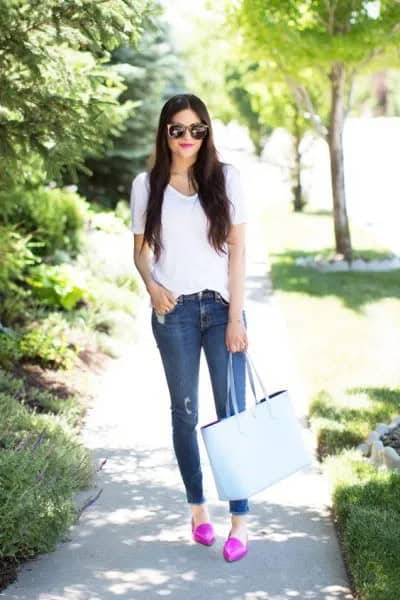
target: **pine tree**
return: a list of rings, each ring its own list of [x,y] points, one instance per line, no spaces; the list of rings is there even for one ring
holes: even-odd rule
[[[110,63],[110,69],[122,77],[126,89],[119,98],[121,102],[130,102],[134,108],[124,123],[124,132],[112,138],[112,146],[99,158],[89,157],[85,164],[94,175],[80,177],[79,190],[86,196],[113,207],[120,198],[128,200],[133,177],[139,172],[146,169],[152,151],[160,110],[167,97],[184,91],[183,66],[172,44],[168,25],[160,18],[154,20],[152,24],[145,23],[145,30],[141,38],[137,49],[126,45],[120,47],[113,51]]]
[[[5,186],[16,180],[20,182],[32,178],[36,172],[42,171],[55,178],[65,169],[83,168],[83,157],[90,151],[101,147],[110,129],[117,131],[127,114],[128,106],[124,107],[117,101],[123,87],[117,75],[104,68],[104,64],[113,49],[125,42],[138,43],[143,18],[152,12],[149,4],[144,0],[0,0],[0,185]]]

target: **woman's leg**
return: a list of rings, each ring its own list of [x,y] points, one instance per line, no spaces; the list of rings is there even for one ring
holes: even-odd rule
[[[211,300],[207,307],[209,319],[209,325],[203,333],[203,345],[210,375],[217,415],[219,419],[226,417],[227,381],[228,352],[225,341],[225,337],[228,315],[228,305],[221,302]],[[239,412],[245,410],[246,372],[245,353],[235,351],[232,355],[234,382]],[[249,512],[249,506],[248,499],[229,500],[229,510],[232,515],[242,516]],[[229,398],[230,415],[233,411],[232,402]],[[243,310],[244,322],[247,327],[245,312]]]
[[[194,303],[177,303],[171,312],[159,317],[153,308],[151,321],[153,333],[160,353],[170,394],[173,446],[184,485],[188,502],[193,505],[203,505],[206,501],[203,493],[202,476],[196,426],[198,422],[198,389],[201,341],[201,334],[195,318]],[[203,515],[203,521],[207,521],[205,509],[201,513],[200,506],[198,512],[192,508],[192,514]]]

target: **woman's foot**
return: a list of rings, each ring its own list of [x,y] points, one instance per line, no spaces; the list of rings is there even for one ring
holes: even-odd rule
[[[206,507],[203,503],[203,505],[192,505],[192,536],[195,541],[205,545],[211,545],[215,540],[215,532],[213,527],[209,520],[208,512]]]
[[[196,527],[201,524],[210,522],[208,511],[206,504],[191,504],[192,516],[195,528]]]
[[[234,537],[240,540],[242,544],[246,545],[248,537],[247,528],[247,519],[246,515],[233,515],[232,513],[231,518],[232,523],[231,528],[229,535],[230,537]]]
[[[248,536],[247,532],[246,519],[244,515],[232,515],[232,526],[227,539],[226,539],[223,550],[223,556],[228,562],[239,560],[245,556],[248,552]]]

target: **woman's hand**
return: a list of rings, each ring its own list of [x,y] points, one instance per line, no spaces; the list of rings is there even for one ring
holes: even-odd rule
[[[246,351],[248,346],[248,341],[247,334],[244,323],[240,319],[231,321],[227,323],[226,331],[225,340],[228,351],[235,352],[242,351]]]
[[[172,292],[166,288],[154,281],[153,280],[148,288],[148,290],[151,298],[151,302],[156,312],[160,314],[164,314],[168,312],[174,308],[176,304],[176,301]]]

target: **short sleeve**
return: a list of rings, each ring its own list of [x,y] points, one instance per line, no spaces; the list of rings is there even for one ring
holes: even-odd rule
[[[226,178],[226,188],[228,199],[231,201],[230,208],[232,220],[232,224],[247,223],[248,221],[246,202],[240,174],[239,170],[233,165],[227,165]]]
[[[144,233],[146,220],[146,214],[149,192],[147,181],[147,172],[142,172],[137,175],[132,182],[130,198],[131,220],[131,230],[133,233],[140,234]]]

